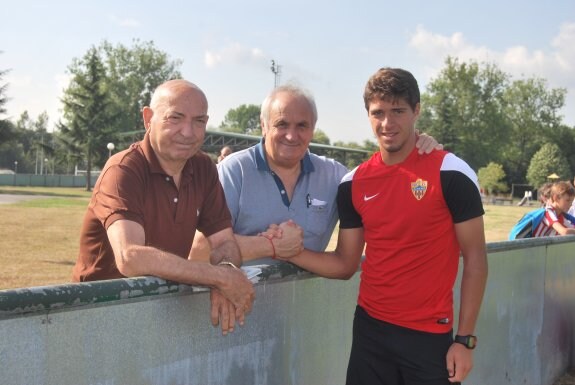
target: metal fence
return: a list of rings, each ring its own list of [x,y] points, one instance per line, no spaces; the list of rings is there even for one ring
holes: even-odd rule
[[[86,181],[86,175],[61,175],[57,174],[53,175],[25,174],[0,174],[0,186],[23,186],[46,187],[85,187],[87,182]],[[94,174],[91,179],[92,188],[97,180],[98,175]]]

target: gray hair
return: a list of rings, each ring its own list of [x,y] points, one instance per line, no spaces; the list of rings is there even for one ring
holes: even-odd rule
[[[301,87],[294,85],[287,84],[277,87],[266,97],[262,103],[261,108],[260,119],[267,124],[270,114],[270,108],[272,104],[275,99],[277,94],[282,93],[287,93],[295,96],[304,98],[308,103],[312,113],[313,119],[312,125],[314,128],[317,121],[318,116],[315,101],[313,97],[310,92]]]

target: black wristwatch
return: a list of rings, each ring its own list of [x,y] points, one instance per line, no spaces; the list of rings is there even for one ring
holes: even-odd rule
[[[467,348],[469,349],[473,349],[476,347],[477,343],[477,337],[473,335],[468,335],[464,336],[456,335],[454,341],[455,343],[459,343],[463,345]]]

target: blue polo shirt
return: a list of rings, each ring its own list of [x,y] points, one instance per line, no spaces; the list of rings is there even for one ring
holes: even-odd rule
[[[338,219],[336,199],[338,186],[344,175],[348,172],[347,168],[335,160],[309,153],[304,156],[300,174],[290,203],[282,182],[269,167],[266,160],[262,139],[260,143],[250,148],[233,153],[218,164],[219,177],[225,193],[227,203],[231,213],[234,233],[241,235],[255,235],[266,230],[272,222],[277,224],[291,219],[304,229],[304,248],[315,251],[324,251],[328,244]]]

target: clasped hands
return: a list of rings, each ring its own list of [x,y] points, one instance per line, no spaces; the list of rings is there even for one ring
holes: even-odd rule
[[[228,282],[227,290],[213,288],[211,291],[211,321],[214,326],[220,325],[223,335],[233,332],[236,322],[243,326],[245,319],[245,315],[250,312],[254,296],[253,289],[250,282],[249,287],[245,287],[245,278],[236,277],[233,281]],[[276,259],[284,260],[288,260],[301,253],[304,249],[303,242],[303,229],[291,220],[278,224],[272,224],[263,232],[257,235],[267,238],[273,245],[273,250],[271,250]],[[230,275],[240,274],[240,271],[228,271]]]
[[[303,229],[292,220],[288,220],[279,224],[270,224],[268,228],[264,232],[257,234],[268,239],[272,244],[272,254],[275,259],[284,260],[288,260],[300,254],[304,250],[303,239],[304,233]]]

